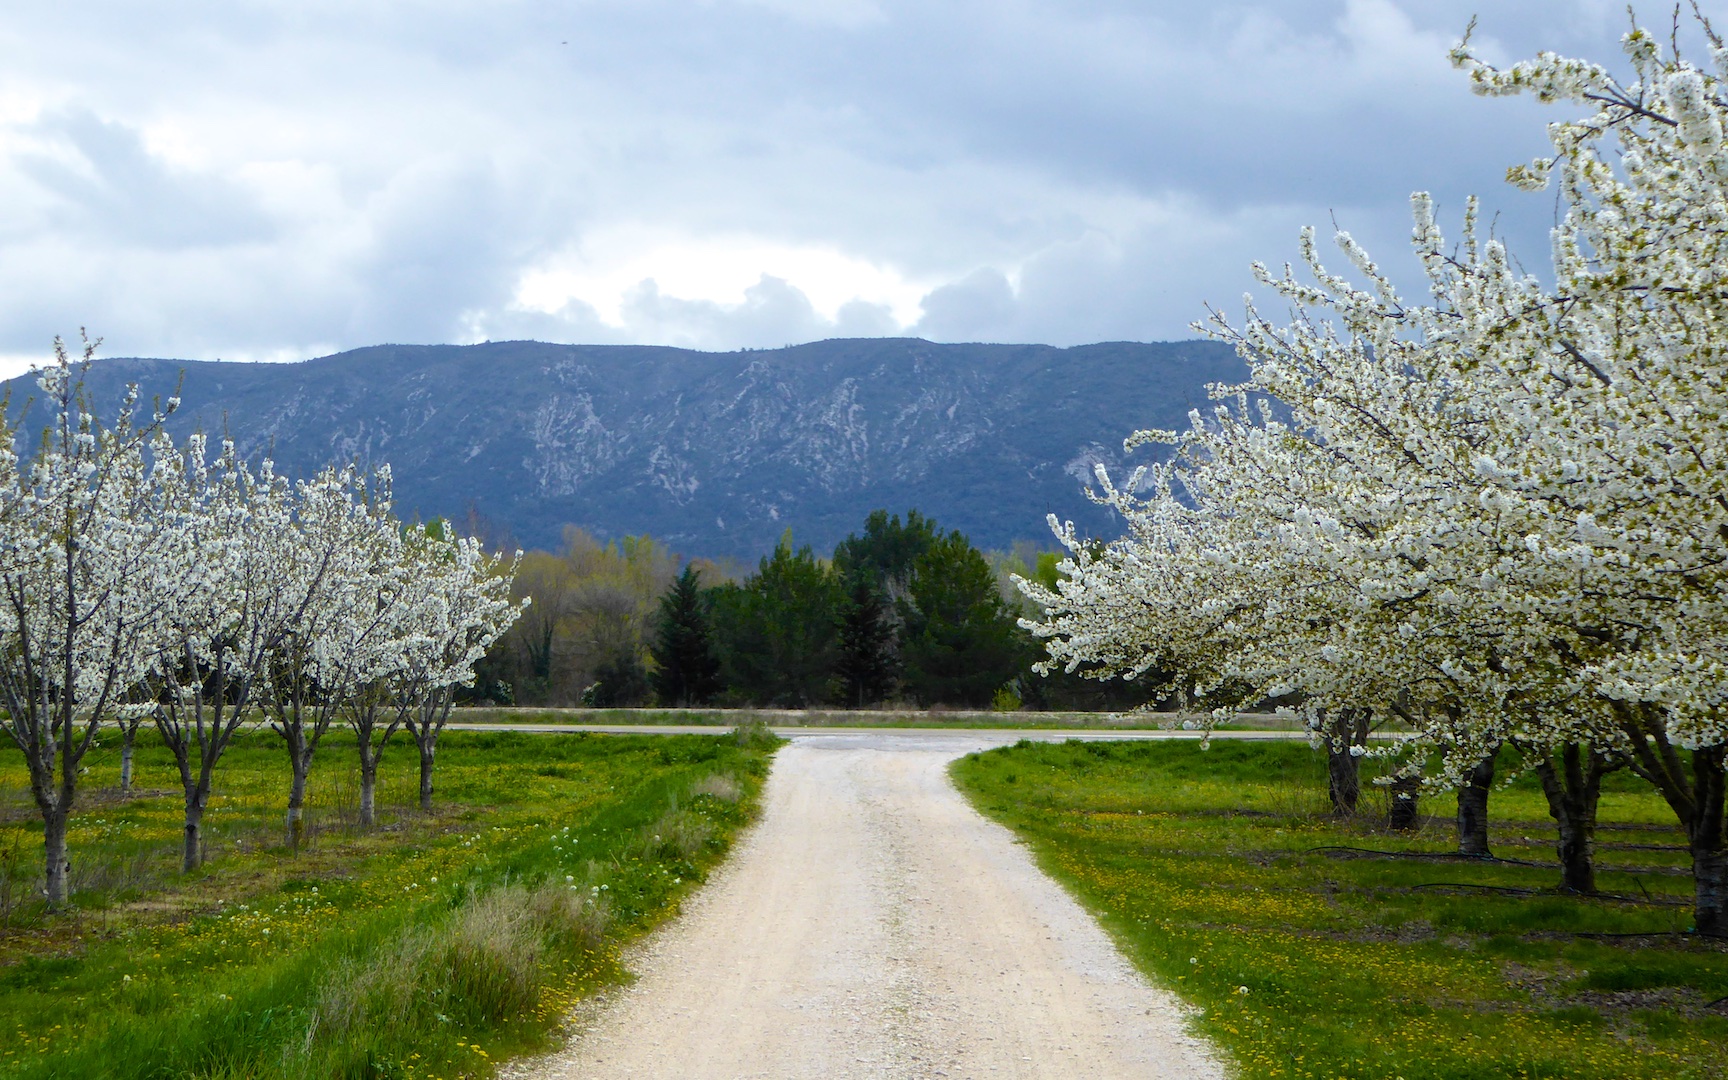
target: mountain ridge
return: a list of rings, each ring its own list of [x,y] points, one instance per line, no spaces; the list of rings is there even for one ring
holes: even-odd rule
[[[584,346],[525,341],[467,345],[377,345],[289,364],[120,358],[96,360],[86,380],[100,415],[109,416],[126,383],[137,382],[146,400],[180,390],[182,404],[168,425],[175,434],[228,431],[248,458],[269,454],[288,475],[305,475],[330,462],[391,463],[399,514],[467,519],[471,508],[527,546],[556,547],[564,525],[577,525],[602,538],[647,532],[687,555],[753,557],[771,548],[786,528],[825,552],[876,507],[920,510],[987,547],[1046,536],[1044,515],[1053,512],[1095,533],[1113,534],[1111,515],[1081,494],[1094,462],[1124,468],[1121,440],[1137,428],[1185,426],[1187,411],[1207,403],[1206,383],[1243,379],[1246,369],[1227,346],[1214,342],[1112,342],[1072,347],[932,343],[918,339],[834,339],[781,348],[715,354],[664,346]],[[25,375],[13,381],[15,418],[33,386]]]

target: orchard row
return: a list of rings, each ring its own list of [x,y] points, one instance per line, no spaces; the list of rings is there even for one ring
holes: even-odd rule
[[[178,401],[141,418],[133,390],[112,425],[103,423],[83,396],[81,378],[95,346],[88,343],[80,364],[56,341],[56,361],[37,375],[50,415],[41,443],[29,457],[15,452],[15,431],[0,432],[0,727],[23,753],[44,827],[47,901],[58,906],[67,901],[67,828],[86,754],[105,730],[119,725],[126,764],[140,726],[153,725],[175,757],[185,798],[184,868],[191,871],[202,859],[201,825],[219,761],[239,727],[262,712],[283,740],[290,762],[287,830],[297,841],[307,776],[321,740],[335,722],[352,727],[360,745],[362,822],[369,824],[379,752],[396,731],[407,730],[420,749],[422,803],[429,802],[436,747],[457,686],[473,680],[473,666],[522,610],[509,596],[514,563],[488,554],[473,540],[454,538],[441,522],[406,526],[391,514],[388,468],[369,478],[348,467],[290,484],[265,461],[254,470],[224,441],[213,458],[201,434],[176,444],[162,428]]]

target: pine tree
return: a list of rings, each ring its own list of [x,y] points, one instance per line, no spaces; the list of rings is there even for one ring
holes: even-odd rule
[[[700,705],[708,702],[720,691],[719,662],[715,654],[710,624],[700,584],[700,573],[692,566],[687,566],[661,600],[656,637],[651,649],[657,668],[654,677],[654,687],[662,704],[680,706]]]
[[[988,707],[996,691],[1029,667],[1030,640],[1016,625],[1016,620],[999,593],[993,572],[980,552],[957,530],[937,539],[914,564],[908,587],[908,596],[900,605],[904,628],[902,651],[907,687],[921,703]]]
[[[899,515],[890,516],[886,510],[878,509],[869,514],[862,534],[851,534],[835,548],[833,567],[849,581],[861,575],[891,601],[903,597],[915,563],[937,542],[939,536],[935,522],[914,509],[908,511],[903,524]]]
[[[886,699],[896,688],[898,663],[895,619],[887,600],[864,574],[853,576],[841,614],[836,672],[842,683],[844,701],[855,707],[878,703]]]
[[[715,589],[713,613],[724,679],[729,692],[744,701],[775,707],[803,708],[832,701],[836,689],[837,631],[845,595],[840,579],[805,546],[793,551],[789,533],[770,557],[762,558],[757,572],[740,585]]]

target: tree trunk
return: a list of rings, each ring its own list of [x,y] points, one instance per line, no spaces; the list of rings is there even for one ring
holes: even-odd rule
[[[204,814],[207,795],[201,791],[187,795],[185,814],[182,872],[188,873],[198,868],[203,862],[202,829],[202,818]]]
[[[299,851],[305,839],[304,804],[306,786],[310,763],[310,756],[293,755],[291,785],[286,814],[287,837],[292,851]]]
[[[1701,936],[1728,937],[1728,852],[1718,848],[1712,851],[1693,850],[1693,867],[1695,879],[1695,929]]]
[[[430,813],[432,809],[435,744],[423,738],[419,742],[420,779],[419,788],[419,804],[422,812]]]
[[[67,855],[67,834],[70,811],[58,808],[51,811],[44,811],[45,894],[49,907],[56,910],[65,906],[69,898],[69,861]]]
[[[1605,770],[1600,759],[1587,747],[1572,742],[1561,748],[1558,767],[1552,753],[1539,764],[1538,773],[1558,834],[1556,849],[1562,872],[1561,890],[1588,895],[1597,892],[1594,874],[1594,836],[1602,776]]]
[[[1328,786],[1334,817],[1350,817],[1356,812],[1360,795],[1359,748],[1365,744],[1372,717],[1371,709],[1338,709],[1326,715],[1321,726],[1328,753]]]
[[[1360,794],[1359,758],[1349,753],[1347,748],[1343,750],[1328,744],[1328,773],[1329,795],[1335,817],[1350,817],[1356,812]]]
[[[1421,775],[1400,775],[1390,784],[1391,800],[1388,812],[1388,826],[1395,831],[1411,831],[1417,829],[1419,822],[1419,798],[1421,783]]]
[[[362,827],[372,827],[376,824],[375,798],[376,774],[380,755],[367,752],[367,747],[363,744],[361,748],[361,767],[359,813],[359,822]]]
[[[1728,748],[1720,745],[1693,750],[1695,817],[1688,830],[1695,880],[1695,929],[1700,935],[1728,938],[1728,839],[1725,816],[1725,801],[1728,797],[1728,777],[1723,770]]]
[[[1495,771],[1495,762],[1499,749],[1497,745],[1493,752],[1471,770],[1464,785],[1457,791],[1457,826],[1459,855],[1486,856],[1491,855],[1488,836],[1488,804]]]
[[[120,789],[122,794],[130,794],[132,790],[135,745],[138,723],[124,725],[121,761]]]

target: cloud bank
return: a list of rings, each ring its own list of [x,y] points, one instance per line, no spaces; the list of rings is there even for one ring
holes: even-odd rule
[[[1466,193],[1480,192],[1517,249],[1539,267],[1551,205],[1500,183],[1505,167],[1541,151],[1544,111],[1528,102],[1475,99],[1444,57],[1477,5],[1456,0],[1296,0],[1289,2],[790,0],[590,0],[576,4],[399,2],[28,2],[0,25],[0,347],[11,372],[81,325],[107,338],[106,354],[285,360],[380,342],[461,342],[519,337],[736,349],[835,336],[914,334],[940,340],[1077,342],[1182,338],[1210,304],[1233,309],[1249,282],[1248,262],[1291,258],[1299,226],[1339,221],[1396,267],[1408,234],[1407,194],[1431,189],[1455,217]],[[1624,11],[1593,0],[1535,0],[1484,14],[1477,42],[1507,62],[1543,48],[1612,60]]]

